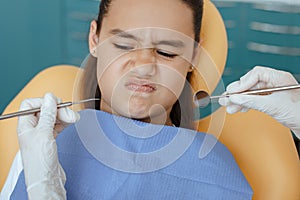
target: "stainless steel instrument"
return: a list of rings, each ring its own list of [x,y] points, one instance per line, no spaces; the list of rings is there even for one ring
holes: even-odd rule
[[[0,120],[8,119],[11,118],[15,117],[22,116],[30,114],[33,114],[41,111],[41,108],[33,108],[35,109],[30,109],[16,112],[3,115],[0,116]],[[89,99],[81,100],[77,102],[65,102],[57,104],[57,109],[62,108],[70,106],[77,104],[85,103],[91,101],[96,101],[101,100],[98,98],[93,98]]]
[[[210,100],[217,99],[226,97],[230,97],[230,96],[235,94],[254,95],[267,95],[272,93],[275,92],[290,90],[296,89],[300,89],[300,84],[297,85],[285,86],[271,88],[252,90],[234,93],[230,93],[216,96],[209,96],[209,94],[205,91],[199,91],[194,94],[194,102],[197,106],[202,107],[206,107],[212,101]]]

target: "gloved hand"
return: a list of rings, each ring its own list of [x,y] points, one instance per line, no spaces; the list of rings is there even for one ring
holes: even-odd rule
[[[278,92],[275,92],[269,95],[239,95],[241,94],[234,95],[228,98],[221,98],[219,101],[220,105],[227,106],[227,112],[231,114],[235,113],[239,111],[244,112],[248,111],[250,109],[254,109],[265,113],[271,116],[284,125],[291,129],[295,133],[298,138],[300,138],[300,89],[294,90]],[[298,84],[295,78],[290,73],[269,68],[265,67],[256,67],[245,75],[238,81],[231,83],[227,88],[227,93],[231,93],[264,88],[269,88],[279,86],[294,85]]]
[[[76,122],[79,118],[79,114],[67,108],[62,108],[57,111],[57,104],[61,101],[48,92],[43,98],[27,99],[22,102],[20,110],[22,110],[41,107],[40,116],[33,115],[28,115],[19,117],[18,126],[18,136],[23,165],[24,169],[25,181],[27,187],[28,197],[30,200],[35,199],[56,199],[54,200],[62,199],[66,199],[66,192],[64,188],[66,177],[64,172],[58,160],[57,149],[55,138],[55,136],[62,128],[68,124]]]

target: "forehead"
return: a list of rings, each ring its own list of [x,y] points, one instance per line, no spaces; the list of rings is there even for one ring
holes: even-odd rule
[[[151,27],[160,28],[171,30],[181,33],[189,37],[194,38],[194,32],[193,17],[192,10],[185,4],[180,0],[112,0],[111,5],[107,14],[102,23],[102,28],[100,36],[101,38],[101,34],[108,34],[110,30],[115,29],[120,29],[125,31],[135,29],[147,28]]]

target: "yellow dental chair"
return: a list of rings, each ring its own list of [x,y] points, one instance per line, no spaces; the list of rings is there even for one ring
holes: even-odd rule
[[[214,113],[200,121],[198,125],[199,131],[207,132],[215,135],[221,142],[227,146],[232,153],[245,176],[252,187],[254,194],[253,199],[260,200],[292,200],[300,199],[300,164],[296,149],[290,131],[265,114],[256,111],[252,111],[230,115],[225,114],[224,108],[220,108]],[[202,81],[192,83],[197,86],[196,90],[200,88],[212,92],[220,79],[225,63],[226,57],[226,53],[220,53],[218,49],[227,49],[226,37],[220,38],[220,34],[226,36],[224,25],[215,7],[207,0],[205,2],[204,15],[201,36],[203,43],[203,52],[201,55],[199,66],[216,66],[216,72],[212,75],[202,67],[202,75],[196,74],[192,76],[203,76],[194,78]],[[46,69],[36,75],[12,101],[6,108],[3,114],[18,111],[21,101],[26,98],[42,97],[47,92],[51,92],[65,101],[73,100],[72,94],[73,88],[79,69],[78,67],[64,65],[60,65]],[[12,162],[15,155],[18,150],[17,133],[17,118],[14,118],[0,121],[0,191],[3,186]]]

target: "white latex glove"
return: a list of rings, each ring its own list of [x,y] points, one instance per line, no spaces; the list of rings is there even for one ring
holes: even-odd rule
[[[64,188],[66,177],[64,172],[58,160],[57,149],[55,138],[55,136],[65,125],[76,122],[79,118],[79,114],[67,108],[62,108],[57,111],[57,103],[61,102],[56,97],[49,93],[42,98],[27,99],[22,102],[20,110],[22,110],[41,107],[40,117],[33,114],[19,117],[18,126],[18,136],[24,171],[25,181],[27,188],[28,197],[30,200],[37,199],[41,200],[46,199],[56,199],[54,200],[66,199],[66,192]]]
[[[291,129],[295,133],[298,138],[300,138],[300,90],[291,90],[289,91],[275,92],[269,95],[239,95],[241,94],[234,95],[228,98],[221,98],[219,101],[220,105],[227,106],[227,111],[230,115],[239,111],[244,112],[248,111],[250,109],[254,109],[265,113],[271,116],[284,125]],[[269,88],[279,86],[294,85],[298,84],[297,80],[290,73],[269,68],[265,67],[256,67],[245,75],[238,81],[231,83],[227,88],[227,93],[231,93],[264,88]]]

